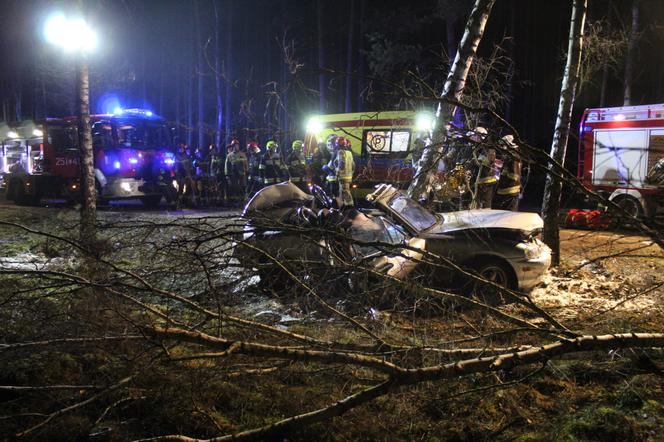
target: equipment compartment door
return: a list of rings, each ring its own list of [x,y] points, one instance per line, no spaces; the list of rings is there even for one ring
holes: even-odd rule
[[[647,133],[646,129],[626,130],[598,130],[594,132],[595,137],[594,142],[593,176],[592,181],[593,185],[642,187],[647,172],[648,152],[647,148],[648,144]]]

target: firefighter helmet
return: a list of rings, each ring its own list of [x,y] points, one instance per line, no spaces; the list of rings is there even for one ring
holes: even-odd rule
[[[247,144],[247,151],[251,153],[259,153],[260,151],[260,147],[259,147],[257,142],[253,140]]]
[[[349,147],[350,147],[350,142],[344,137],[338,137],[335,142],[335,144],[336,148],[341,149],[345,149]]]
[[[295,150],[301,150],[303,146],[303,141],[298,139],[298,140],[293,141],[292,145],[292,149]]]
[[[509,134],[502,137],[503,142],[505,143],[506,147],[514,149],[518,149],[518,145],[514,142],[514,136],[510,134]]]
[[[270,150],[273,150],[278,148],[278,144],[273,140],[269,140],[266,144],[266,148]]]

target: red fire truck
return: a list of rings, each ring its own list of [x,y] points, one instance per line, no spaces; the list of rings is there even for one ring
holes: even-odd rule
[[[112,114],[92,115],[91,119],[94,159],[94,172],[98,195],[101,201],[140,198],[145,205],[152,206],[158,204],[162,197],[157,184],[158,174],[170,174],[175,162],[173,141],[170,130],[163,119],[148,111],[137,109],[128,109]],[[74,201],[80,198],[80,169],[77,118],[54,119],[49,117],[41,125],[17,128],[9,132],[3,141],[0,159],[7,198],[18,204],[37,204],[42,199],[63,199]]]
[[[622,207],[633,216],[653,217],[664,205],[664,104],[622,107],[586,109],[580,123],[580,140],[578,162],[578,176],[586,188],[601,193]]]

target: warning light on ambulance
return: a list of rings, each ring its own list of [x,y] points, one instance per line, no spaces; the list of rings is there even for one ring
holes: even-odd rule
[[[432,131],[435,127],[435,120],[434,116],[430,113],[426,112],[421,112],[416,115],[416,130],[419,132],[428,132]]]
[[[316,135],[322,131],[323,129],[323,124],[319,118],[317,117],[312,117],[307,121],[305,129],[307,133],[310,134]]]
[[[621,113],[614,116],[614,120],[617,121],[621,121],[625,120],[625,115]]]
[[[38,137],[42,137],[44,132],[39,129],[34,129],[33,132],[33,136]]]

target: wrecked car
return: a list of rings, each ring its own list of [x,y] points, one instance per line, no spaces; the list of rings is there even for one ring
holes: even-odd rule
[[[278,283],[274,271],[281,275],[292,273],[303,275],[324,274],[325,270],[342,266],[347,270],[340,278],[347,282],[357,280],[353,274],[368,270],[402,280],[428,275],[425,283],[435,288],[460,288],[474,283],[459,277],[452,267],[457,266],[476,273],[500,286],[512,289],[529,290],[541,281],[549,266],[551,257],[549,248],[536,238],[542,228],[542,219],[536,214],[484,209],[435,214],[408,197],[395,187],[385,184],[379,186],[366,199],[373,207],[370,211],[351,208],[336,209],[332,199],[319,187],[313,186],[311,195],[286,182],[264,188],[249,201],[242,214],[246,224],[235,248],[235,255],[244,266],[257,269],[263,284],[272,285]],[[430,256],[439,257],[440,263],[432,262]],[[426,252],[433,254],[422,260]]]

